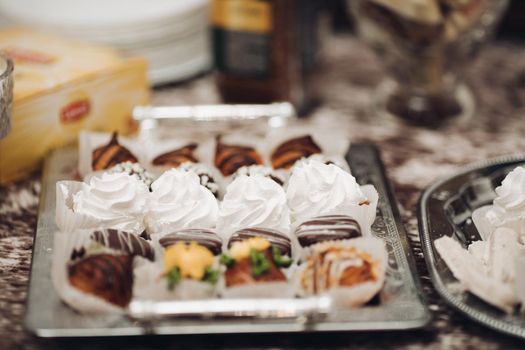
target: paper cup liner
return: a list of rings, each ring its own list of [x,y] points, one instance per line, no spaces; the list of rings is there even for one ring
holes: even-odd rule
[[[360,186],[363,193],[368,199],[370,203],[366,205],[353,205],[349,211],[347,215],[353,216],[359,224],[361,228],[364,237],[371,236],[371,227],[375,220],[378,203],[379,199],[379,195],[377,191],[373,185],[364,185]]]
[[[354,247],[358,250],[369,254],[373,260],[377,262],[378,270],[377,280],[356,284],[358,285],[347,287],[343,286],[333,287],[318,294],[329,294],[333,299],[334,304],[340,305],[344,307],[355,307],[365,304],[381,291],[385,281],[386,270],[388,259],[388,254],[384,243],[381,239],[373,237],[360,237],[346,240],[329,241],[318,243],[303,249],[303,254],[302,261],[306,261],[312,254],[327,247],[337,246],[344,247]],[[312,293],[303,289],[301,283],[301,278],[306,267],[305,262],[296,268],[293,281],[297,294],[303,297],[310,296]]]
[[[224,287],[221,292],[221,296],[228,299],[245,298],[293,298],[295,295],[295,291],[293,285],[288,282],[280,281],[278,282],[265,282],[250,284],[238,285],[230,287]]]
[[[73,207],[73,196],[81,190],[84,184],[76,181],[59,181],[56,185],[56,223],[61,232],[72,232],[78,229],[101,228],[113,228],[139,235],[144,231],[144,227],[143,223],[130,216],[124,216],[113,219],[101,220],[89,215],[74,212]]]
[[[151,262],[145,259],[141,259],[141,263],[136,266],[134,270],[135,281],[133,291],[133,296],[140,299],[159,301],[174,300],[189,300],[213,298],[216,294],[217,284],[212,284],[205,282],[197,281],[189,279],[183,279],[177,283],[173,290],[168,289],[165,277],[161,277],[164,271],[162,261]]]
[[[51,275],[54,288],[62,300],[72,308],[82,313],[89,314],[112,313],[124,313],[123,309],[104,300],[96,296],[84,292],[72,286],[69,282],[67,270],[72,250],[76,248],[85,247],[89,245],[91,240],[89,231],[80,231],[74,235],[58,232],[54,233],[54,247],[52,259]]]

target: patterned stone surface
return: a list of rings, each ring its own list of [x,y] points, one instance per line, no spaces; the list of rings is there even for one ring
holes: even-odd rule
[[[494,156],[525,151],[525,48],[505,43],[496,43],[482,52],[481,57],[472,64],[467,73],[477,98],[481,103],[473,119],[439,130],[410,127],[396,120],[379,120],[370,110],[374,87],[383,77],[378,59],[364,46],[348,36],[331,39],[327,44],[327,62],[325,66],[323,91],[325,98],[323,104],[312,113],[307,123],[332,124],[346,130],[354,141],[372,141],[379,145],[398,199],[417,262],[417,266],[426,296],[434,319],[425,329],[407,332],[375,333],[344,333],[267,336],[259,335],[168,337],[108,340],[91,340],[83,339],[64,341],[37,340],[23,330],[23,316],[39,193],[39,174],[33,175],[30,179],[0,188],[0,349],[20,348],[37,349],[97,348],[108,349],[116,346],[135,348],[211,348],[246,349],[269,348],[294,349],[298,348],[363,349],[466,349],[512,349],[525,347],[525,343],[482,327],[453,311],[436,294],[429,279],[419,243],[415,210],[421,191],[438,176],[448,174],[464,164]],[[155,90],[154,103],[161,104],[218,103],[211,76],[205,76],[180,85],[169,86]]]

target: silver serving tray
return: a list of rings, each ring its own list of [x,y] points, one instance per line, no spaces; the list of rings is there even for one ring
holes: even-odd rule
[[[429,187],[421,196],[418,211],[420,237],[430,276],[437,291],[445,300],[450,305],[468,317],[492,329],[508,334],[525,338],[525,317],[519,313],[507,314],[493,307],[469,293],[461,291],[458,287],[458,282],[454,277],[444,261],[435,250],[434,240],[445,235],[456,238],[465,248],[473,241],[480,239],[479,234],[471,219],[472,211],[482,206],[490,204],[495,197],[494,188],[499,186],[506,175],[517,166],[525,164],[525,155],[502,157],[470,165],[453,175],[439,180]]]
[[[53,252],[53,234],[57,228],[55,224],[55,185],[57,181],[74,178],[77,161],[77,150],[73,148],[59,149],[50,154],[45,163],[37,229],[34,244],[25,325],[31,331],[41,337],[125,336],[151,334],[203,334],[236,333],[299,332],[386,330],[412,329],[424,326],[430,319],[416,274],[415,264],[399,214],[395,199],[388,184],[377,149],[373,145],[359,144],[353,145],[346,157],[359,183],[373,183],[380,195],[377,218],[373,226],[374,233],[386,242],[389,255],[389,261],[385,286],[374,302],[357,309],[326,309],[329,305],[321,297],[316,300],[286,299],[276,300],[274,305],[271,301],[246,300],[242,302],[218,300],[215,304],[198,303],[183,305],[175,303],[164,305],[132,304],[127,314],[102,316],[84,315],[77,313],[63,303],[55,292],[50,278],[51,260]],[[199,311],[208,306],[208,312]],[[268,310],[260,306],[268,304]]]

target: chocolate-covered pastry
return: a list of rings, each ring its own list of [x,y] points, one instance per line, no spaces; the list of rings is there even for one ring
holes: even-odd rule
[[[271,156],[272,165],[274,169],[278,169],[282,168],[286,169],[292,167],[297,160],[308,157],[314,154],[321,153],[321,149],[314,141],[310,135],[305,135],[307,136],[298,137],[287,141],[278,146]]]
[[[203,164],[199,163],[186,162],[179,165],[179,169],[195,173],[199,177],[201,185],[209,189],[213,194],[217,199],[219,195],[219,186],[215,180],[215,179],[211,174],[209,168]]]
[[[223,144],[218,136],[217,140],[214,164],[221,172],[224,176],[228,176],[234,173],[238,169],[243,166],[262,164],[262,160],[261,157],[253,147],[234,145]]]
[[[192,154],[198,145],[195,143],[191,143],[180,148],[160,155],[153,159],[152,164],[159,166],[164,166],[177,167],[183,163],[188,162],[196,163],[199,160]]]
[[[86,293],[100,297],[108,302],[125,308],[129,303],[132,297],[133,276],[132,265],[132,257],[128,255],[96,254],[98,255],[92,255],[71,264],[68,269],[68,276],[70,284],[74,287]]]
[[[234,233],[230,238],[228,244],[229,249],[233,243],[245,240],[250,238],[257,237],[261,237],[267,239],[271,245],[276,247],[280,250],[283,255],[291,256],[291,248],[292,250],[291,240],[287,236],[280,232],[275,230],[263,228],[245,228]]]
[[[152,261],[154,260],[154,251],[151,245],[143,238],[126,232],[113,229],[101,229],[93,232],[91,238],[96,242],[106,247],[134,256],[141,256]]]
[[[134,163],[138,162],[137,158],[126,148],[119,144],[117,137],[117,132],[114,132],[110,141],[108,144],[97,148],[93,151],[92,160],[92,169],[96,171],[110,168],[120,163],[125,162],[130,162]]]
[[[358,237],[362,235],[360,227],[357,221],[350,216],[342,215],[328,215],[326,216],[320,216],[304,222],[299,225],[295,231],[295,234],[300,244],[304,247],[324,241],[333,240],[340,240]]]
[[[213,231],[208,229],[181,229],[166,235],[159,240],[159,243],[165,248],[166,248],[179,242],[183,242],[187,243],[194,242],[209,249],[214,255],[218,255],[221,251],[222,245],[222,241],[220,237]]]

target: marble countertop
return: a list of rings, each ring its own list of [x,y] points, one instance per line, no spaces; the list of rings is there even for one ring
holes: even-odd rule
[[[508,349],[525,347],[525,342],[500,334],[476,324],[454,311],[441,300],[432,287],[422,254],[417,230],[416,205],[422,190],[436,178],[450,173],[468,163],[504,154],[525,153],[525,48],[511,43],[497,42],[488,46],[468,68],[467,77],[479,103],[473,118],[460,124],[453,124],[443,129],[432,129],[413,127],[396,120],[382,120],[374,116],[370,109],[374,88],[383,76],[380,62],[364,45],[347,35],[331,39],[327,44],[323,94],[323,102],[304,122],[336,125],[350,136],[353,141],[372,141],[380,147],[389,177],[395,190],[417,263],[417,267],[433,318],[430,324],[422,330],[403,332],[306,334],[302,335],[257,335],[166,337],[108,340],[38,340],[22,329],[33,238],[37,217],[38,196],[40,191],[39,174],[35,174],[28,179],[0,188],[0,349],[21,348],[33,349],[92,348],[104,349],[116,346],[134,348],[218,348],[241,349],[276,348],[289,349],[303,348],[366,349],[384,348],[399,349],[439,349],[443,348]],[[184,83],[154,89],[153,100],[155,104],[172,105],[219,102],[211,75],[206,75]]]

